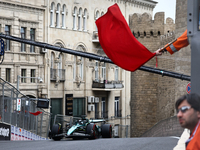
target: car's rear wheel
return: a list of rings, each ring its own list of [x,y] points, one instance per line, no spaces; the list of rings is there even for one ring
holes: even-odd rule
[[[91,123],[87,125],[86,130],[86,134],[89,134],[91,137],[88,139],[97,139],[99,136],[98,130],[95,124]]]
[[[103,124],[101,128],[101,132],[102,138],[112,138],[112,126],[109,124]]]
[[[51,135],[53,140],[58,141],[62,139],[64,137],[62,136],[55,136],[62,133],[62,130],[61,125],[58,124],[54,124],[51,131]]]

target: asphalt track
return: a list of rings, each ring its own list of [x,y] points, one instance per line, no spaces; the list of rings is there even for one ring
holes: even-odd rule
[[[0,150],[64,150],[62,149],[71,150],[173,150],[178,141],[178,138],[174,137],[151,137],[147,138],[118,138],[106,139],[86,140],[73,140],[69,139],[58,141],[49,140],[41,141],[0,141]]]

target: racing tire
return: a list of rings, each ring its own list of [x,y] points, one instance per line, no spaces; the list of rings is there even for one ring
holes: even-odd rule
[[[64,137],[60,136],[54,136],[57,134],[61,134],[62,133],[62,129],[58,124],[54,124],[51,131],[51,136],[54,141],[58,141],[62,139]]]
[[[101,128],[101,132],[102,138],[112,138],[112,126],[109,124],[103,124]]]
[[[91,139],[97,139],[99,136],[98,130],[95,124],[91,123],[87,125],[86,130],[86,134],[87,134],[91,135],[92,136],[88,138]]]

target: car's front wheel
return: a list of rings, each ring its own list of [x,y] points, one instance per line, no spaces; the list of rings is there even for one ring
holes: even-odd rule
[[[51,136],[53,140],[58,141],[62,139],[64,137],[62,136],[55,136],[62,133],[62,129],[61,125],[58,124],[54,124],[51,131]]]

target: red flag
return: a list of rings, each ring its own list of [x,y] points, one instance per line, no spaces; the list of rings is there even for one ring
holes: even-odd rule
[[[36,116],[42,113],[43,112],[38,111],[34,113],[30,112],[29,113],[35,116]]]
[[[140,67],[149,60],[156,55],[154,54],[156,53],[152,53],[135,38],[132,33],[128,25],[117,4],[115,4],[108,8],[108,9],[107,13],[99,18],[96,22],[96,23],[98,30],[99,41],[105,53],[115,64],[124,69],[130,71],[134,71]]]

